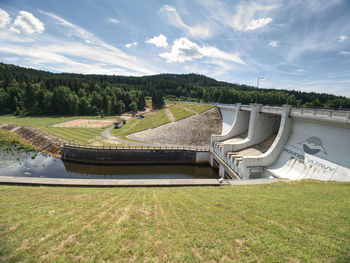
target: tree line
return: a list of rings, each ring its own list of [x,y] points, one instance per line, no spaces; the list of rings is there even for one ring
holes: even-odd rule
[[[164,74],[140,77],[125,76],[91,75],[61,73],[59,74],[0,63],[0,114],[33,115],[113,115],[129,111],[144,110],[146,97],[152,98],[154,107],[163,107],[164,99],[175,100],[184,100],[225,103],[238,103],[248,104],[255,101],[256,89],[250,86],[221,82],[205,76],[196,74]],[[290,104],[295,106],[341,108],[350,108],[350,99],[345,97],[322,93],[310,93],[297,91],[268,89],[260,89],[258,102],[264,104],[275,105]]]

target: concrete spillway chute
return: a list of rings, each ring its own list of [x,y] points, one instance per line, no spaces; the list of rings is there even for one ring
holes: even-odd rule
[[[279,107],[264,107],[260,105],[252,104],[249,111],[240,105],[236,108],[234,122],[230,131],[223,135],[212,136],[213,158],[220,159],[217,163],[223,163],[221,170],[226,169],[243,179],[248,179],[254,177],[273,177],[293,179],[310,179],[344,181],[350,181],[350,113],[311,109],[313,110],[293,108],[289,106]],[[244,124],[247,130],[243,132]],[[239,126],[241,133],[237,133]]]

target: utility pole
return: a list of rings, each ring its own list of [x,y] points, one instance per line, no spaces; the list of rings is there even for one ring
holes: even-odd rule
[[[255,104],[257,104],[258,98],[259,83],[260,80],[264,80],[266,78],[262,77],[258,77],[257,83],[256,96],[255,100]]]

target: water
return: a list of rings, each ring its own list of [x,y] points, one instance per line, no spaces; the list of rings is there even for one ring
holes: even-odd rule
[[[218,178],[217,171],[213,169],[208,165],[118,165],[114,166],[96,165],[67,162],[57,158],[40,153],[25,153],[16,151],[6,152],[0,149],[0,176],[31,177],[54,178],[98,179],[168,179],[213,178]]]

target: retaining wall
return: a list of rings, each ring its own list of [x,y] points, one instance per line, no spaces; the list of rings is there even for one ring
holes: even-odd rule
[[[131,149],[100,149],[79,147],[66,145],[63,149],[62,159],[68,161],[87,163],[108,164],[192,164],[209,163],[209,151],[200,151],[185,149],[137,149],[139,148]]]

